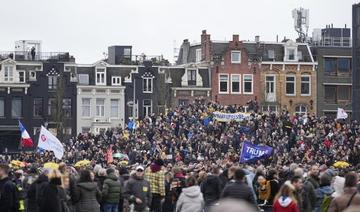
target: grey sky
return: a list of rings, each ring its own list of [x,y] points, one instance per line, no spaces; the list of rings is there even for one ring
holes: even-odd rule
[[[133,53],[138,54],[143,52],[149,55],[163,55],[172,61],[173,57],[174,40],[180,45],[183,39],[187,38],[191,41],[199,41],[201,30],[206,29],[215,40],[231,39],[232,34],[240,34],[240,39],[253,40],[255,35],[260,35],[260,40],[274,41],[279,34],[279,40],[285,36],[294,39],[297,35],[293,28],[292,9],[302,7],[310,9],[310,35],[313,28],[321,28],[328,24],[333,23],[335,27],[351,26],[351,6],[357,0],[224,0],[220,1],[206,0],[56,0],[12,0],[8,1],[2,0],[0,16],[1,23],[0,34],[0,50],[14,50],[14,40],[42,40],[42,51],[68,51],[76,57],[77,62],[84,63],[92,63],[102,58],[102,53],[107,51],[107,45],[133,45]]]

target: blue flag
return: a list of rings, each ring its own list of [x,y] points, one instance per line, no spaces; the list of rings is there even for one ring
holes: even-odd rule
[[[255,145],[247,141],[246,140],[243,144],[242,151],[240,157],[240,163],[252,162],[258,160],[262,158],[266,158],[271,156],[272,154],[273,148],[268,146],[261,146]]]

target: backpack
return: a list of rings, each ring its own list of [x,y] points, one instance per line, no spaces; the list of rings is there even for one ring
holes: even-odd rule
[[[333,198],[329,195],[325,195],[324,198],[321,203],[320,208],[321,212],[327,212],[329,208],[331,202]]]

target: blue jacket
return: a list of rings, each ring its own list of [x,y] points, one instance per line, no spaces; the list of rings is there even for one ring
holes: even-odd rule
[[[320,187],[315,190],[316,198],[317,198],[315,210],[316,212],[320,212],[320,207],[325,197],[325,195],[330,196],[331,196],[331,195],[334,191],[332,187],[330,186],[322,186],[324,187]]]

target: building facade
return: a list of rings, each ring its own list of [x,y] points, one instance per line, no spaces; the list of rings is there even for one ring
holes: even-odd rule
[[[343,108],[351,117],[352,111],[352,55],[350,31],[350,28],[330,28],[321,29],[322,34],[320,42],[313,43],[312,48],[311,48],[315,59],[318,63],[317,70],[317,116],[324,116],[336,118],[337,108]]]
[[[353,37],[352,44],[352,65],[353,63],[352,70],[352,109],[353,119],[360,121],[360,4],[354,4],[352,10],[352,39]]]
[[[302,115],[308,113],[316,113],[317,93],[316,83],[317,79],[316,72],[316,67],[317,63],[313,60],[312,54],[308,45],[304,43],[296,43],[290,40],[286,40],[280,43],[266,43],[259,44],[262,46],[261,77],[261,90],[263,91],[261,97],[261,107],[262,111],[276,111],[278,112],[284,110],[288,111],[292,114],[297,114]]]
[[[47,127],[55,134],[62,138],[73,135],[76,124],[76,110],[75,112],[76,104],[75,82],[70,72],[64,70],[64,63],[74,63],[75,59],[67,53],[48,53],[36,51],[36,55],[30,55],[28,51],[14,51],[10,52],[2,52],[0,55],[0,149],[5,146],[11,151],[16,151],[19,146],[20,133],[18,126],[18,121],[22,122],[35,142],[37,141],[37,133],[42,125]],[[63,116],[58,115],[63,114]]]
[[[201,36],[201,44],[190,44],[188,40],[184,40],[179,53],[177,64],[180,65],[189,66],[194,65],[209,69],[211,78],[210,83],[212,100],[225,105],[246,105],[249,101],[257,99],[260,94],[260,81],[259,64],[256,58],[256,52],[251,52],[244,43],[243,41],[240,41],[238,35],[233,35],[233,39],[230,41],[212,41],[209,34],[207,34],[206,30],[203,30]]]

